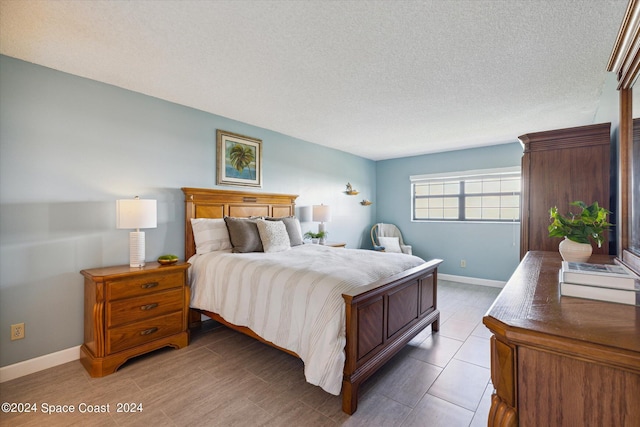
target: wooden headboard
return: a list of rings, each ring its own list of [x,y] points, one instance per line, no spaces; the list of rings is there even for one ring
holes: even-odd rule
[[[191,223],[191,218],[224,218],[225,216],[238,217],[264,216],[279,217],[293,216],[295,212],[295,201],[298,195],[248,192],[212,189],[182,188],[185,198],[185,261],[195,254],[195,245]]]

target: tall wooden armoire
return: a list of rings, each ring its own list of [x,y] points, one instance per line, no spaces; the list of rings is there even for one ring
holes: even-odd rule
[[[579,200],[589,204],[595,201],[610,211],[615,210],[614,202],[611,198],[611,181],[610,166],[611,150],[610,123],[592,125],[526,134],[519,137],[524,149],[522,160],[521,246],[520,255],[521,259],[530,250],[557,251],[561,239],[548,237],[548,226],[550,222],[549,209],[556,205],[561,213],[579,212],[579,208],[570,206],[571,202]],[[595,244],[593,253],[609,254],[609,239],[607,238],[600,249]]]

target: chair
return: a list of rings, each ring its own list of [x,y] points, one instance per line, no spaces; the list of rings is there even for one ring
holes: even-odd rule
[[[392,224],[378,223],[371,228],[370,236],[374,247],[374,250],[386,252],[397,252],[412,255],[412,247],[404,243],[402,235],[398,227]]]

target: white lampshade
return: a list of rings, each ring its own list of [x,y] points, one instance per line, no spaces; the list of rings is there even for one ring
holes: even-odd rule
[[[331,222],[331,214],[330,207],[326,205],[314,205],[313,208],[313,214],[312,212],[313,221],[318,222]]]
[[[156,200],[143,200],[136,196],[136,199],[116,200],[116,227],[119,229],[133,229],[137,230],[129,233],[130,237],[130,267],[144,267],[145,263],[145,233],[140,231],[141,228],[157,228],[157,204]]]
[[[157,200],[134,199],[116,200],[116,207],[117,211],[116,226],[119,229],[130,229],[153,228],[157,228]]]
[[[321,223],[318,226],[318,232],[326,232],[324,222],[331,222],[331,214],[330,207],[325,205],[320,205],[313,205],[312,212],[313,221]],[[327,238],[323,237],[320,240],[320,244],[325,244]]]

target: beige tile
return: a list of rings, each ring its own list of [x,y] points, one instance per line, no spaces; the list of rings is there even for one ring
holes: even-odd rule
[[[471,335],[483,338],[485,338],[489,339],[492,335],[491,331],[481,322],[479,322],[473,331]]]
[[[162,410],[161,406],[157,405],[144,405],[142,412],[117,413],[112,415],[112,417],[116,422],[118,426],[136,426],[147,427],[152,426],[154,427],[175,426],[175,424]],[[189,404],[186,401],[185,404]]]
[[[264,425],[272,416],[246,399],[239,399],[228,396],[223,393],[217,393],[215,394],[203,394],[200,399],[190,402],[185,402],[181,405],[174,405],[170,408],[162,409],[171,419],[176,426],[255,426]]]
[[[472,305],[466,304],[457,306],[455,313],[449,319],[454,319],[460,321],[470,322],[474,324],[482,320],[482,318],[487,311],[487,307],[479,307]]]
[[[474,412],[477,407],[483,394],[490,377],[490,370],[473,364],[453,359],[446,367],[427,393]]]
[[[384,367],[384,371],[378,380],[375,386],[376,393],[381,394],[407,406],[413,408],[431,386],[438,376],[442,372],[441,368],[410,357],[393,359],[391,363]]]
[[[119,368],[119,374],[132,378],[136,383],[142,389],[152,386],[169,378],[175,377],[188,370],[199,369],[206,369],[207,367],[214,366],[220,357],[206,348],[202,347],[194,350],[181,353],[180,350],[174,350],[171,355],[164,353],[163,357],[151,358],[141,361],[133,366]],[[162,371],[161,375],[157,374]]]
[[[342,395],[335,396],[327,394],[329,397],[316,407],[316,411],[317,410],[324,415],[338,422],[343,422],[349,419],[351,417],[342,411]],[[365,394],[361,392],[359,396],[364,399]]]
[[[414,348],[408,353],[410,357],[441,367],[445,367],[449,362],[453,356],[459,349],[462,345],[463,341],[457,340],[443,336],[442,336],[437,333],[432,335],[417,347]]]
[[[219,392],[222,394],[236,398],[252,400],[261,395],[271,391],[270,385],[258,377],[257,377],[250,374],[245,376],[240,380],[221,388]]]
[[[407,345],[408,346],[417,346],[429,337],[432,333],[432,328],[433,327],[429,326],[424,329],[411,340]]]
[[[285,391],[277,390],[269,387],[262,392],[253,395],[247,398],[253,403],[271,414],[276,415],[282,412],[288,412],[293,410],[297,407],[304,404],[300,399],[299,389],[295,388]]]
[[[22,402],[26,401],[33,402],[44,402],[47,398],[58,397],[62,394],[72,394],[80,396],[91,387],[88,376],[79,361],[74,361],[48,369],[10,381],[0,384],[0,391],[4,401]]]
[[[98,427],[107,426],[116,426],[115,421],[111,418],[110,414],[85,414],[74,412],[75,413],[57,414],[48,414],[46,415],[41,413],[32,417],[24,417],[25,413],[20,419],[5,422],[4,416],[0,421],[2,426],[20,427],[63,426],[94,426]]]
[[[181,404],[187,403],[191,399],[197,400],[201,394],[208,394],[215,390],[213,377],[208,373],[197,370],[182,373],[184,374],[178,377],[166,378],[162,381],[135,394],[130,397],[133,402],[141,402],[145,407],[160,407],[177,402]]]
[[[473,322],[458,320],[453,316],[446,321],[442,324],[438,333],[439,335],[451,338],[458,340],[463,341],[468,338],[476,326],[477,322]]]
[[[490,369],[491,365],[490,352],[490,339],[473,336],[470,336],[463,344],[456,354],[454,356],[455,359],[467,362]]]
[[[441,324],[445,322],[452,317],[455,312],[456,312],[456,308],[454,306],[450,306],[448,307],[439,307],[440,315],[440,322]]]
[[[290,405],[275,413],[277,414],[267,421],[263,426],[271,426],[275,427],[284,426],[289,426],[304,425],[305,427],[338,426],[337,422],[299,401],[297,401],[295,406]]]
[[[307,384],[298,388],[299,392],[299,398],[302,402],[315,409],[317,409],[329,416],[338,408],[341,410],[341,395],[333,395],[325,391],[321,388],[307,383]]]
[[[381,426],[400,426],[409,414],[412,409],[396,401],[378,393],[369,393],[361,399],[358,404],[358,410],[340,425],[349,427],[362,426],[362,427]]]
[[[304,372],[304,367],[300,360],[288,354],[272,348],[268,346],[264,345],[259,349],[253,353],[252,357],[242,367],[267,382],[277,382],[291,375],[290,371]]]
[[[211,344],[207,345],[207,348],[216,353],[226,357],[237,359],[242,357],[246,357],[247,354],[251,354],[252,349],[264,345],[256,340],[224,327],[224,331],[215,331],[216,339]]]
[[[401,427],[467,427],[471,421],[474,413],[457,405],[427,394],[411,412]]]
[[[476,410],[470,427],[486,427],[487,425],[491,404],[491,397],[494,389],[492,384],[489,382],[482,397],[477,409]]]

